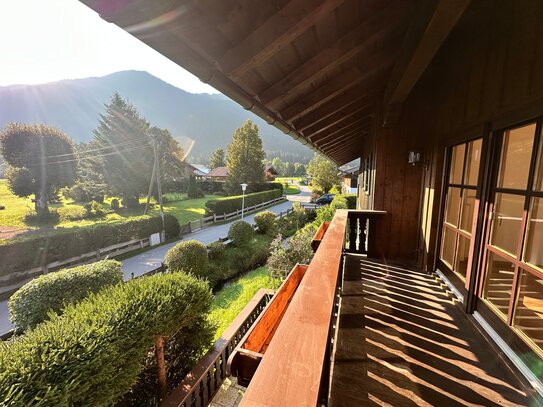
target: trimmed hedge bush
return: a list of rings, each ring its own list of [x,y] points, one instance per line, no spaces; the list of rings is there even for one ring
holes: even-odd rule
[[[208,258],[207,247],[202,243],[196,240],[188,240],[178,244],[166,252],[164,263],[171,271],[182,271],[193,274],[199,277],[203,277],[207,274]]]
[[[127,283],[109,287],[77,304],[67,306],[61,316],[56,316],[23,335],[10,341],[0,343],[0,398],[5,405],[27,406],[32,405],[76,405],[83,406],[112,405],[131,389],[145,367],[145,359],[154,342],[155,335],[170,336],[182,329],[189,329],[210,311],[211,295],[208,284],[184,273],[167,273],[131,280]]]
[[[244,221],[235,221],[230,227],[228,233],[228,238],[231,239],[236,246],[244,246],[251,242],[254,237],[254,230],[252,226],[248,223]]]
[[[276,221],[276,216],[273,212],[269,211],[264,211],[256,214],[254,218],[255,223],[258,228],[258,231],[262,233],[267,233],[273,229]]]
[[[2,267],[0,267],[0,277],[19,271],[24,271],[56,261],[64,260],[116,244],[136,239],[142,239],[162,230],[162,222],[160,217],[147,218],[130,220],[123,222],[65,229],[52,235],[38,235],[4,241],[0,242],[0,259],[2,259]],[[165,215],[166,237],[177,237],[180,232],[180,227],[176,218],[171,215]]]
[[[48,319],[48,315],[51,311],[57,314],[61,313],[65,306],[82,300],[92,293],[96,293],[105,287],[122,283],[123,275],[120,262],[112,260],[104,260],[90,264],[67,269],[41,276],[24,285],[10,298],[8,305],[11,321],[17,329],[23,331],[34,327],[38,324]]]
[[[208,252],[208,256],[210,260],[219,260],[223,258],[226,250],[224,243],[220,241],[216,241],[209,244],[208,244],[207,248]]]
[[[348,209],[348,205],[347,200],[343,195],[336,195],[332,201],[330,205],[330,209],[332,209],[335,213],[335,210],[340,209]]]
[[[339,194],[335,196],[335,198],[339,196],[345,198],[347,203],[347,209],[356,209],[357,194]]]
[[[242,195],[220,199],[211,200],[206,203],[206,211],[207,215],[214,214],[220,215],[233,212],[242,208]],[[274,189],[272,190],[245,195],[245,208],[272,200],[282,196],[282,192],[278,189]]]

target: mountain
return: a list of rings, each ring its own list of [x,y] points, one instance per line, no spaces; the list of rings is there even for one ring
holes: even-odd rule
[[[268,159],[278,156],[284,160],[306,162],[313,156],[311,150],[276,129],[223,95],[192,94],[173,86],[146,72],[136,71],[123,71],[100,77],[68,80],[36,85],[15,85],[0,87],[0,129],[10,122],[29,122],[44,123],[58,127],[78,142],[89,141],[92,137],[92,132],[98,124],[99,114],[104,111],[104,104],[108,103],[112,94],[116,91],[131,102],[152,125],[168,129],[176,137],[184,138],[182,145],[190,145],[188,138],[195,141],[190,158],[195,161],[206,161],[212,151],[219,147],[225,147],[231,140],[233,131],[247,119],[253,120],[258,125]]]

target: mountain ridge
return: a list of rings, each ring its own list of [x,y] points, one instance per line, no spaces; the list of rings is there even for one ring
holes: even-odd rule
[[[77,142],[86,142],[92,138],[92,132],[98,124],[99,116],[115,91],[119,93],[138,109],[141,115],[153,125],[169,129],[173,136],[196,141],[189,157],[194,161],[205,161],[211,152],[218,147],[225,148],[230,141],[233,131],[247,119],[253,120],[258,126],[268,158],[279,156],[284,160],[306,162],[312,157],[312,151],[283,133],[221,94],[193,94],[178,88],[144,71],[120,71],[105,76],[63,80],[41,84],[31,85],[19,84],[0,87],[0,129],[10,122],[37,122],[59,127]]]

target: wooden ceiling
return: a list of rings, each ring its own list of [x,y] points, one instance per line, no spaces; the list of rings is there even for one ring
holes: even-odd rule
[[[98,12],[102,18],[119,26],[212,86],[288,134],[326,155],[340,165],[359,157],[363,137],[371,131],[376,109],[380,107],[416,5],[414,0],[163,0],[81,0],[87,5]]]

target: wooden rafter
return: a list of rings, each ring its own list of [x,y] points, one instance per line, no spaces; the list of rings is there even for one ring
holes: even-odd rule
[[[368,53],[377,52],[385,46],[382,45],[397,35],[395,30],[389,27],[397,28],[393,23],[398,20],[401,14],[401,8],[396,5],[389,5],[373,16],[367,21],[363,21],[355,28],[339,39],[333,44],[299,66],[283,78],[258,95],[262,103],[272,105],[305,87],[314,81],[316,77],[320,77],[332,71],[339,65],[362,53],[366,57]]]
[[[298,37],[317,22],[321,18],[333,12],[345,0],[321,0],[317,2],[313,0],[292,0],[276,13],[271,16],[267,21],[256,29],[247,37],[233,48],[227,51],[219,61],[219,65],[224,73],[233,78],[238,78],[250,69],[261,64],[273,56],[278,50]]]
[[[388,65],[383,66],[381,61],[372,61],[368,60],[363,64],[368,65],[365,70],[358,67],[349,69],[345,71],[340,75],[331,79],[316,89],[301,97],[295,103],[280,111],[280,113],[284,120],[291,122],[320,107],[330,100],[359,84],[362,86],[373,87],[378,79],[383,77],[383,73],[388,67]]]
[[[334,147],[338,145],[345,144],[346,142],[350,142],[353,138],[355,139],[362,133],[367,132],[367,126],[360,125],[354,130],[349,132],[349,134],[343,133],[338,134],[337,136],[330,140],[325,143],[321,144],[319,147],[327,150]]]
[[[417,10],[416,17],[409,26],[401,53],[395,65],[385,93],[385,124],[392,124],[398,117],[399,106],[403,103],[431,61],[454,27],[469,4],[471,0],[426,0],[421,3],[421,8]]]
[[[293,123],[295,128],[300,131],[303,131],[308,128],[349,107],[354,104],[362,104],[373,105],[378,91],[370,90],[369,92],[365,87],[356,86],[337,96],[320,107],[307,114]]]
[[[364,115],[359,115],[353,118],[345,123],[341,123],[332,127],[325,131],[319,134],[314,137],[307,137],[310,141],[317,143],[321,143],[326,140],[341,132],[349,131],[355,126],[362,122],[366,121],[373,116],[370,114],[366,114]]]
[[[336,124],[340,124],[346,120],[350,120],[352,116],[362,113],[371,114],[373,109],[373,105],[361,104],[353,104],[347,108],[331,116],[308,128],[303,132],[304,136],[307,136],[314,139],[314,136],[327,130]]]

